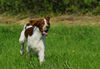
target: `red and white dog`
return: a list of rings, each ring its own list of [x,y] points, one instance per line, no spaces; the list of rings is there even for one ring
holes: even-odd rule
[[[30,50],[31,49],[37,52],[38,54],[39,60],[41,64],[44,60],[44,58],[45,54],[44,56],[45,46],[45,37],[47,36],[49,28],[50,28],[50,24],[49,20],[50,22],[50,18],[48,15],[46,18],[42,19],[35,20],[31,20],[30,22],[25,25],[24,24],[24,29],[22,30],[19,40],[20,44],[21,42],[21,47],[20,54],[23,55],[24,53],[24,46],[25,40],[27,42],[27,46],[26,48],[27,56],[29,54]]]

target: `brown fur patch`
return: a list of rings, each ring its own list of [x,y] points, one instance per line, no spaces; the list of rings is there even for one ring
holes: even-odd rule
[[[27,39],[28,35],[31,36],[32,36],[33,32],[33,28],[35,27],[32,27],[25,30],[25,36]]]
[[[36,25],[37,21],[38,20],[30,20],[29,23],[26,24],[26,26],[32,25],[33,27],[35,23]]]
[[[42,29],[44,25],[45,24],[43,19],[38,19],[40,20],[30,20],[30,23],[26,24],[26,26],[32,25],[33,27],[36,26],[38,27],[41,32],[43,32],[43,29]]]

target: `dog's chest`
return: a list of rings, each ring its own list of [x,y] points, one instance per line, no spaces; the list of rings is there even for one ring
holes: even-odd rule
[[[44,44],[44,38],[38,28],[36,28],[36,30],[35,28],[32,36],[28,36],[27,41],[28,46],[29,46],[34,49],[38,49],[42,47],[40,46]]]

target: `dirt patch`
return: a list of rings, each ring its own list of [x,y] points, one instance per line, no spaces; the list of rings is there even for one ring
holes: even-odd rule
[[[79,16],[67,15],[63,15],[65,16],[53,17],[51,21],[56,24],[59,23],[60,23],[66,26],[83,26],[87,25],[92,26],[100,26],[100,16]]]
[[[18,20],[19,19],[7,17],[0,16],[0,23],[16,23]]]
[[[59,26],[59,25],[70,26],[83,26],[87,25],[94,26],[100,26],[100,16],[81,16],[67,15],[61,15],[63,16],[51,17],[51,23],[52,27]],[[23,25],[29,22],[29,20],[33,19],[33,18],[27,17],[29,18],[20,19],[16,17],[15,18],[13,17],[0,16],[0,22],[1,26],[3,23],[8,25],[13,24]],[[34,19],[38,19],[39,18],[35,18]]]

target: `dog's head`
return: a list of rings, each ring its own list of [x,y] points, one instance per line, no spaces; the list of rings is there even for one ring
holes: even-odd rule
[[[37,26],[42,34],[43,35],[47,36],[46,35],[48,34],[48,31],[50,27],[50,18],[51,17],[47,16],[43,19],[35,20],[29,21],[35,25],[33,26]]]

